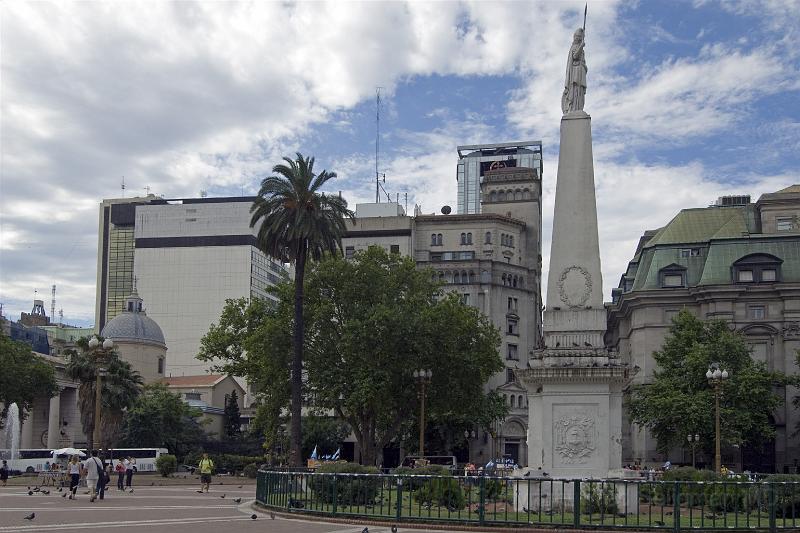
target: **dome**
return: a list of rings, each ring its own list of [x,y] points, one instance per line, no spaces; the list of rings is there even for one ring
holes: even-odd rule
[[[142,306],[142,300],[134,290],[133,294],[127,298],[125,309],[105,325],[101,332],[101,336],[117,342],[134,342],[153,343],[166,348],[166,344],[162,330],[156,322],[147,316]]]

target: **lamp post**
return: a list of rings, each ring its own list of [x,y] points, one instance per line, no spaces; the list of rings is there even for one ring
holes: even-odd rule
[[[709,383],[714,390],[715,400],[715,467],[716,473],[721,473],[721,442],[720,419],[720,405],[721,385],[729,376],[729,372],[724,369],[720,369],[719,363],[712,363],[705,375]]]
[[[695,454],[696,450],[697,443],[699,442],[700,438],[699,434],[692,434],[687,435],[687,440],[692,451],[692,465],[693,469],[696,468]]]
[[[470,439],[475,439],[476,437],[476,432],[473,430],[465,430],[464,432],[464,436],[467,443],[468,451],[468,462],[471,462],[471,444]]]
[[[424,453],[425,403],[426,390],[425,389],[426,385],[430,383],[432,375],[432,371],[429,369],[418,369],[413,371],[413,376],[418,384],[418,395],[420,399],[420,419],[419,423],[420,427],[419,440],[419,453],[420,457],[419,462],[419,466],[425,466]]]
[[[114,345],[112,339],[105,339],[102,343],[94,336],[89,340],[88,345],[97,362],[96,369],[95,398],[94,420],[93,443],[95,448],[100,450],[102,445],[101,419],[102,395],[102,378],[106,373],[106,369],[102,367],[106,353],[112,349]]]

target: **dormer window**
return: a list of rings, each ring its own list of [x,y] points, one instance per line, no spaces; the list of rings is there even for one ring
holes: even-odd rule
[[[680,265],[672,264],[662,269],[659,273],[660,284],[661,288],[681,288],[687,286],[686,275],[686,268]]]
[[[735,283],[772,283],[780,281],[782,259],[769,254],[750,254],[734,262],[732,266],[732,278]]]

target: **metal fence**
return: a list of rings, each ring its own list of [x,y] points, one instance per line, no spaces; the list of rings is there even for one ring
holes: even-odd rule
[[[404,522],[446,523],[482,525],[525,526],[591,529],[604,528],[664,530],[786,530],[800,528],[800,482],[787,482],[592,480],[567,480],[544,478],[417,476],[374,474],[339,474],[267,471],[258,472],[256,500],[268,508],[287,512]]]

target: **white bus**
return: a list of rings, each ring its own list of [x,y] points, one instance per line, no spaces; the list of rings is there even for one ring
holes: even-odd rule
[[[108,456],[104,457],[107,463],[109,459],[115,460],[127,457],[133,457],[136,461],[136,468],[138,472],[152,472],[156,470],[155,464],[156,460],[160,455],[167,454],[168,450],[164,448],[116,448],[108,451]],[[48,462],[52,464],[54,460],[50,449],[19,449],[18,458],[9,462],[10,469],[20,471],[24,473],[36,473],[44,471]],[[63,464],[67,460],[61,457],[55,460]],[[8,459],[5,454],[1,453],[2,458]],[[85,453],[87,449],[79,449]]]

